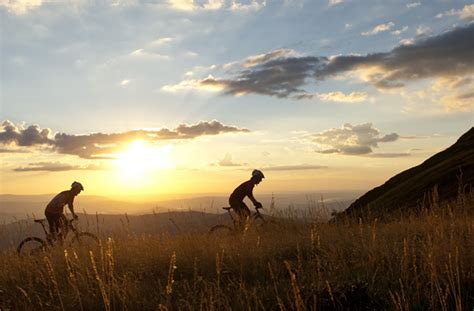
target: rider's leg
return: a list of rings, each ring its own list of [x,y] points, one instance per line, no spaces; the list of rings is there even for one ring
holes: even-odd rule
[[[237,215],[238,216],[237,223],[238,221],[237,225],[242,229],[244,228],[245,222],[242,221],[244,217],[242,210],[242,206],[243,202],[241,201],[237,201],[229,200],[230,207],[232,208]],[[234,225],[236,224],[234,220]]]
[[[243,201],[233,200],[229,199],[229,203],[231,207],[237,215],[239,219],[238,220],[238,224],[243,232],[246,228],[248,223],[251,215],[251,211]]]
[[[239,226],[243,232],[246,229],[251,213],[249,209],[244,202],[238,202],[238,204],[231,205],[234,209],[239,218]]]
[[[58,235],[60,243],[62,243],[66,237],[68,229],[67,224],[67,219],[65,215],[63,214],[61,214],[58,219],[58,225],[59,233]]]
[[[45,212],[45,215],[49,225],[50,237],[49,237],[51,241],[57,240],[56,239],[59,229],[59,224],[60,214],[57,214]]]
[[[247,226],[248,226],[251,214],[251,212],[247,205],[243,202],[242,203],[241,207],[241,211],[242,217],[241,217],[244,227],[242,228],[247,228]]]

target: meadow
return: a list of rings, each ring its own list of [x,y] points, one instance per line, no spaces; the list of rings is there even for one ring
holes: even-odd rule
[[[277,215],[280,223],[265,230],[249,230],[243,234],[224,237],[209,237],[205,232],[173,235],[165,234],[135,234],[127,230],[113,234],[101,236],[100,246],[92,251],[83,249],[59,248],[30,257],[20,257],[11,249],[3,251],[0,256],[0,310],[216,310],[225,309],[250,310],[473,310],[474,302],[474,195],[471,191],[451,202],[440,205],[433,201],[428,208],[383,222],[377,220],[345,219],[334,223],[320,222],[315,215],[310,221],[302,222],[299,217]]]

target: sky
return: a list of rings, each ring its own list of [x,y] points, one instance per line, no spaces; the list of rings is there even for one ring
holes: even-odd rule
[[[0,0],[1,35],[0,130],[0,194],[35,194],[52,193],[67,189],[74,180],[81,181],[88,195],[148,197],[153,195],[229,193],[257,167],[267,176],[258,187],[260,192],[357,190],[364,191],[379,185],[395,174],[420,163],[452,144],[474,124],[474,3],[470,1],[433,0],[429,1],[281,0],[79,0],[57,1],[29,0]]]

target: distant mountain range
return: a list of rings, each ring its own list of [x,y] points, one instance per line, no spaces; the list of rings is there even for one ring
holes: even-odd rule
[[[457,142],[445,150],[436,154],[419,165],[409,169],[391,178],[382,185],[371,190],[352,203],[345,211],[336,216],[335,221],[345,217],[369,219],[379,218],[383,220],[391,217],[396,213],[400,214],[406,211],[411,211],[427,202],[435,189],[439,202],[448,201],[456,198],[460,189],[465,192],[469,191],[474,184],[474,127],[459,138]]]
[[[169,200],[161,200],[142,202],[130,201],[97,196],[89,196],[82,194],[76,198],[75,203],[76,212],[92,214],[141,215],[171,211],[192,211],[210,213],[222,213],[221,207],[228,206],[227,196],[216,196],[186,197]],[[273,196],[275,208],[281,210],[291,209],[296,210],[318,209],[322,217],[329,217],[332,211],[340,211],[346,208],[361,193],[347,192],[334,192],[320,193],[278,193]],[[44,209],[48,202],[53,198],[55,194],[45,195],[0,195],[0,224],[5,224],[28,218],[44,218]],[[272,201],[272,194],[257,194],[257,198],[263,203],[265,209],[269,209]]]

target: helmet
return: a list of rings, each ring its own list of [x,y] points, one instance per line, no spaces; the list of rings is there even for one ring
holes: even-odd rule
[[[258,177],[263,179],[264,177],[265,179],[264,173],[263,175],[262,171],[256,169],[252,171],[252,177]]]
[[[84,188],[81,183],[80,183],[76,181],[74,181],[71,185],[71,189],[78,189],[83,191],[84,189]]]

